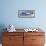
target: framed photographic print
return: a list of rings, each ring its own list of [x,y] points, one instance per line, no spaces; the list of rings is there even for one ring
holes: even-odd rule
[[[34,18],[35,16],[35,10],[18,10],[18,17],[21,18]]]

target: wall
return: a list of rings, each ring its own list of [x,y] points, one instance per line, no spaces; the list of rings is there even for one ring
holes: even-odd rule
[[[46,28],[46,20],[45,22],[46,18],[46,5],[45,7],[46,1],[44,0],[1,0],[1,11],[0,20],[0,24],[3,24],[7,26],[7,25],[11,24],[15,25],[16,28],[24,28],[27,27],[25,28],[32,27],[40,27],[38,26],[45,28]],[[26,9],[32,9],[30,10],[34,9],[35,11],[35,16],[37,17],[33,18],[18,18],[18,10],[19,10],[23,9],[21,10]]]
[[[34,27],[38,27],[42,28],[46,33],[46,7],[45,3],[46,5],[46,0],[0,0],[0,24],[1,26],[0,27],[4,27],[3,28],[10,24],[12,24],[17,28],[24,28]],[[35,11],[35,16],[37,17],[33,18],[18,18],[18,10],[19,10],[23,9],[21,10],[26,9],[30,9],[28,10],[32,9],[30,10],[34,9]]]

